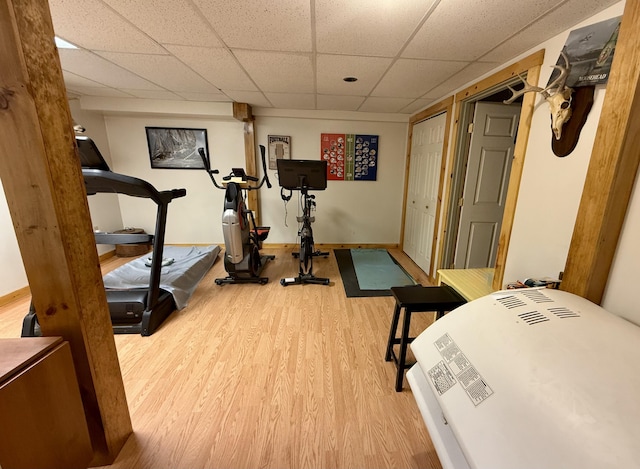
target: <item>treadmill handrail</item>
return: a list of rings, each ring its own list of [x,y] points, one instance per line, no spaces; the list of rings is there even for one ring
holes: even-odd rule
[[[176,198],[183,197],[186,195],[186,189],[175,189],[163,191],[159,191],[152,185],[148,182],[135,177],[98,169],[82,168],[82,173],[84,178],[87,194],[90,195],[97,193],[117,193],[131,196],[151,199],[157,204],[165,204]]]

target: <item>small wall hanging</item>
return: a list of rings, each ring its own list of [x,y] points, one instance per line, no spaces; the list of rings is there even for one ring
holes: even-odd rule
[[[291,136],[282,136],[268,135],[268,143],[269,169],[273,170],[277,169],[277,159],[291,159],[291,152],[290,148],[291,144]]]
[[[377,171],[379,156],[378,150],[379,140],[379,135],[349,134],[334,134],[322,133],[321,138],[321,159],[327,161],[327,180],[356,181],[375,181],[377,177]]]

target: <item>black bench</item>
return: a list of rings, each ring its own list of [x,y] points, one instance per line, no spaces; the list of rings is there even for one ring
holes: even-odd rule
[[[419,312],[436,312],[436,320],[442,317],[446,311],[450,311],[466,303],[465,299],[452,288],[446,285],[436,286],[418,286],[392,287],[391,291],[396,301],[385,356],[385,361],[394,361],[397,367],[396,384],[395,388],[398,393],[403,389],[404,370],[412,366],[413,364],[406,365],[407,346],[415,337],[409,337],[411,314]],[[397,329],[401,311],[404,307],[405,312],[401,337],[396,337]],[[399,355],[395,354],[394,347],[396,343],[400,345]]]

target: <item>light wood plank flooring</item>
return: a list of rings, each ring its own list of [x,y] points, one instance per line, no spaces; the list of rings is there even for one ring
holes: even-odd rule
[[[263,273],[271,279],[267,285],[215,285],[214,278],[225,276],[221,255],[199,286],[185,309],[173,313],[153,336],[115,335],[134,431],[112,468],[368,468],[441,467],[408,384],[400,394],[394,391],[395,366],[383,359],[393,305],[392,297],[346,299],[335,257],[314,259],[315,274],[332,279],[331,286],[309,285],[281,287],[278,279],[296,275],[297,265],[289,249],[264,249],[265,253],[277,255]],[[19,337],[22,318],[28,309],[29,298],[18,300],[0,309],[0,337]],[[424,273],[397,249],[391,252],[420,283],[428,284]],[[424,329],[434,320],[431,312],[412,317],[412,336]],[[127,260],[112,258],[105,262],[102,270],[108,271]]]

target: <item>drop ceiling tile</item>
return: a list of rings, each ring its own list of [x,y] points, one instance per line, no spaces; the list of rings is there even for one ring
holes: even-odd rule
[[[203,46],[222,47],[221,43],[208,23],[189,0],[155,0],[151,2],[124,0],[102,0],[120,14],[159,43]]]
[[[417,99],[399,111],[401,113],[415,114],[420,111],[427,108],[430,105],[434,103],[434,100],[428,99]]]
[[[91,52],[79,49],[59,49],[58,53],[60,57],[63,70],[112,88],[126,88],[135,89],[158,90],[162,88],[119,66],[118,66]]]
[[[228,47],[263,50],[308,52],[312,51],[310,2],[294,0],[279,0],[275,1],[253,0],[236,1],[222,0],[192,0],[201,11]]]
[[[162,47],[106,5],[98,0],[50,0],[49,4],[55,33],[62,38],[80,47],[92,50],[105,50],[125,52],[150,53],[164,53]]]
[[[243,91],[229,91],[224,93],[231,98],[235,102],[243,103],[247,103],[255,107],[263,107],[270,108],[274,107],[266,98],[261,92]]]
[[[380,79],[391,63],[393,59],[387,58],[319,54],[316,59],[317,81],[318,93],[341,95],[354,95],[367,96]],[[342,79],[349,76],[358,77],[358,82],[346,82]]]
[[[256,87],[231,53],[227,49],[215,48],[195,47],[172,45],[168,45],[165,47],[181,61],[198,73],[208,81],[220,89],[248,91],[257,91]]]
[[[424,16],[435,2],[431,0],[388,0],[372,2],[368,0],[316,0],[316,34],[317,52],[322,53],[331,53],[353,55],[365,55],[383,57],[395,57],[410,37]]]
[[[413,101],[413,99],[407,98],[394,98],[372,97],[368,97],[358,110],[358,111],[369,112],[392,113],[398,113]]]
[[[422,58],[438,60],[461,60],[472,61],[482,56],[541,15],[558,4],[562,0],[543,0],[519,2],[516,8],[512,8],[503,0],[486,0],[482,1],[465,1],[463,6],[461,1],[441,1],[432,14],[422,26],[401,55],[406,58]]]
[[[535,22],[511,37],[480,58],[484,60],[503,63],[547,40],[567,30],[567,18],[571,18],[572,22],[576,24],[618,2],[618,0],[571,0],[544,16],[544,22]]]
[[[615,0],[520,0],[510,3],[506,0],[377,0],[280,0],[271,2],[262,0],[143,0],[136,2],[125,0],[50,0],[55,30],[62,37],[81,46],[90,47],[115,63],[87,50],[59,50],[69,94],[95,93],[144,97],[151,99],[186,99],[200,101],[239,101],[262,107],[285,106],[291,108],[307,108],[314,92],[316,108],[343,110],[358,108],[380,112],[413,112],[478,80],[507,61],[613,5],[612,16],[623,13],[624,2]],[[341,81],[345,75],[356,75],[360,80],[350,84]],[[392,100],[365,99],[368,95]]]
[[[447,78],[442,82],[424,94],[423,98],[436,99],[447,97],[464,86],[469,86],[475,82],[479,81],[481,76],[499,67],[500,64],[496,63],[475,62],[469,65],[457,73]]]
[[[231,99],[224,94],[220,93],[207,93],[185,92],[179,92],[175,93],[181,96],[185,99],[191,101],[216,102],[231,102]]]
[[[315,95],[313,94],[278,93],[265,93],[268,100],[272,103],[274,107],[281,109],[299,109],[312,110],[316,109],[315,100]]]
[[[324,95],[317,95],[317,109],[326,110],[353,111],[357,111],[366,98],[363,96],[346,96]]]
[[[88,79],[65,70],[63,70],[63,74],[64,80],[66,86],[92,87],[97,87],[106,86],[89,79]]]
[[[74,92],[83,95],[103,97],[122,98],[132,98],[133,96],[122,91],[111,88],[105,87],[96,87],[74,86],[70,86],[69,89]]]
[[[213,85],[209,83],[173,56],[163,55],[130,54],[126,53],[107,52],[100,52],[99,55],[112,62],[141,76],[158,85],[171,91],[212,92],[218,91]]]
[[[303,54],[234,50],[233,52],[243,67],[253,79],[259,88],[264,92],[314,93],[314,78],[311,59],[309,55]]]
[[[183,100],[186,99],[176,94],[169,91],[163,90],[144,90],[126,89],[122,89],[122,91],[131,95],[138,98],[146,99],[169,100]]]
[[[467,64],[463,62],[449,62],[443,61],[421,60],[399,59],[392,67],[372,93],[372,96],[389,97],[419,98],[425,93],[434,87],[438,85],[450,75],[462,69]]]

